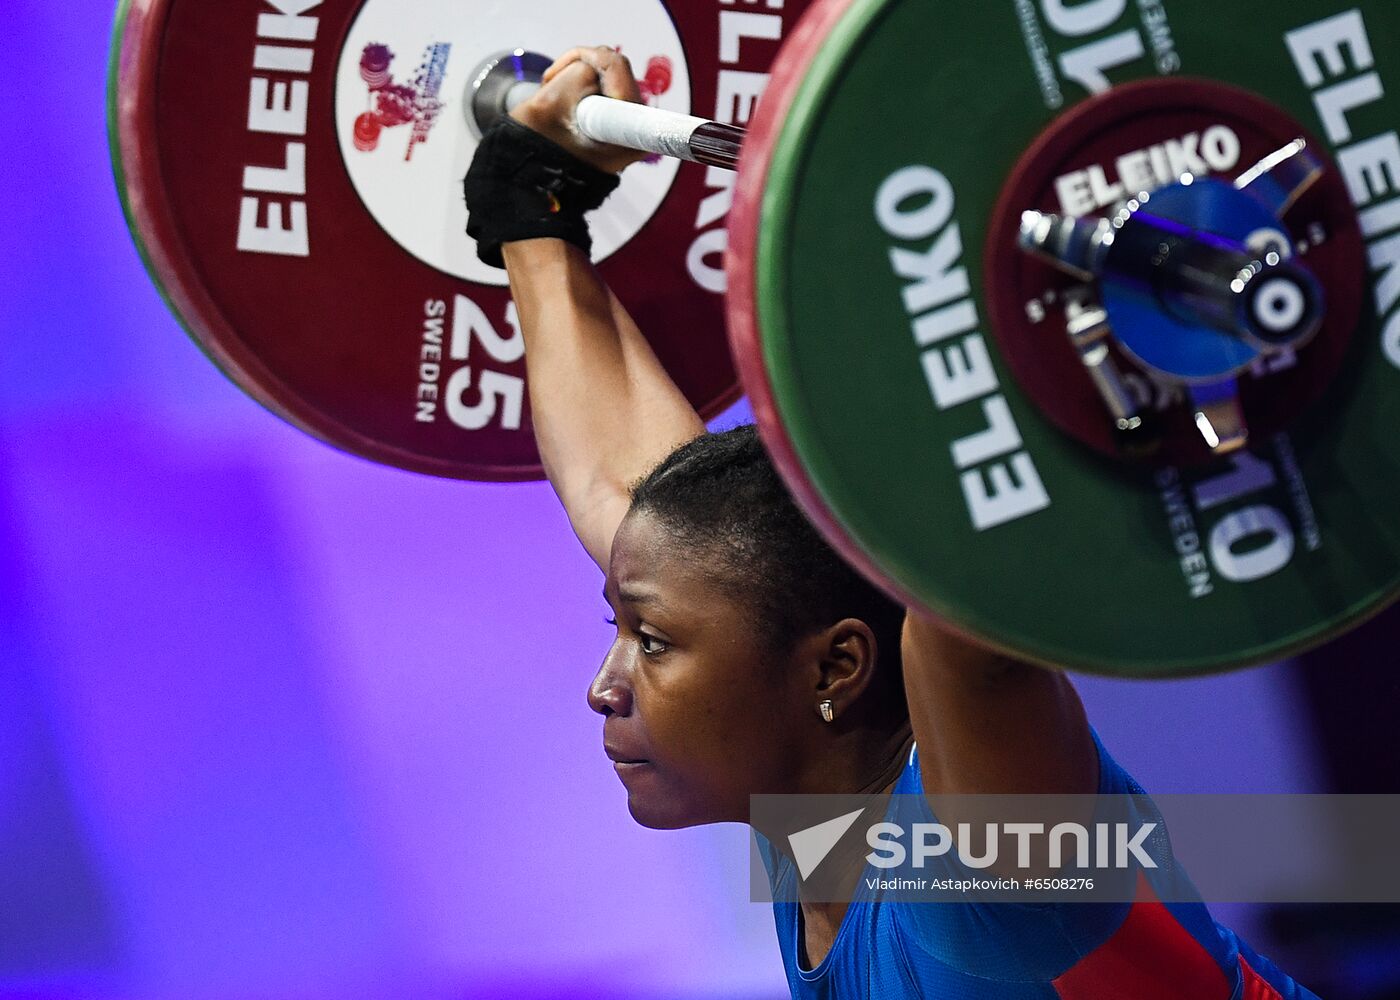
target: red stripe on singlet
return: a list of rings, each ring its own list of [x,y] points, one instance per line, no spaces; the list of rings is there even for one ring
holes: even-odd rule
[[[1250,966],[1243,956],[1239,956],[1239,962],[1242,973],[1244,987],[1241,1000],[1282,1000],[1282,995]]]
[[[1179,1000],[1229,1000],[1233,988],[1223,971],[1207,950],[1179,924],[1166,907],[1156,899],[1145,879],[1139,876],[1138,897],[1120,928],[1105,942],[1053,982],[1060,1000]],[[1246,993],[1248,1000],[1270,1000],[1276,993]],[[1255,974],[1254,981],[1267,987]]]

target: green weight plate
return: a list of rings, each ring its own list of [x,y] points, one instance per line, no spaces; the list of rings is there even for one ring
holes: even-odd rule
[[[729,316],[735,353],[764,436],[800,502],[844,554],[892,592],[982,642],[1037,662],[1129,677],[1163,677],[1213,672],[1280,658],[1325,640],[1381,609],[1400,589],[1400,108],[1400,53],[1385,41],[1400,36],[1400,8],[1377,1],[1231,6],[1107,0],[974,5],[926,0],[822,0],[789,42],[746,149],[731,227]],[[1064,189],[1098,206],[1124,156],[1174,143],[1173,161],[1200,163],[1218,101],[1169,109],[1191,83],[1218,97],[1238,87],[1272,110],[1219,121],[1242,141],[1234,156],[1216,131],[1208,166],[1229,180],[1255,163],[1257,148],[1296,124],[1329,163],[1327,184],[1356,203],[1326,205],[1327,231],[1299,222],[1299,243],[1333,241],[1319,263],[1336,316],[1355,315],[1317,401],[1283,430],[1259,434],[1246,454],[1191,468],[1133,465],[1085,445],[1026,392],[1039,366],[1005,350],[1023,336],[996,327],[1027,304],[1009,301],[1020,264],[991,241],[1000,201],[1039,195],[1007,186],[1026,175],[1027,149],[1054,147],[1058,123],[1102,113],[1107,130],[1091,138],[1099,176],[1063,149],[1051,161],[1079,174]],[[1145,109],[1138,115],[1109,114],[1128,83]],[[1082,394],[1082,372],[1066,370],[1064,392]],[[1043,336],[1064,341],[1063,324]]]

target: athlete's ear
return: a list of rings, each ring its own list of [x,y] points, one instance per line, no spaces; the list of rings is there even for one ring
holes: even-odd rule
[[[872,682],[879,652],[877,640],[873,631],[864,621],[848,617],[813,635],[804,643],[805,665],[810,684],[813,710],[823,717],[822,704],[830,701],[831,721],[839,720],[858,700]]]

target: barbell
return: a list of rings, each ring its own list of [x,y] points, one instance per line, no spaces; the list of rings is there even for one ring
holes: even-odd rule
[[[707,166],[736,170],[745,131],[739,127],[648,105],[593,95],[582,99],[575,110],[575,125],[586,138],[660,156],[667,156]],[[478,139],[508,112],[538,91],[545,70],[554,61],[543,55],[519,49],[490,56],[471,78],[471,91],[465,115],[470,131]]]
[[[577,113],[583,132],[664,155],[628,170],[616,196],[591,218],[596,260],[686,395],[708,419],[747,391],[769,450],[806,512],[848,559],[892,592],[986,644],[1038,662],[1143,678],[1209,672],[1281,657],[1325,640],[1377,611],[1400,591],[1400,309],[1400,146],[1384,81],[1400,81],[1400,60],[1374,41],[1396,36],[1400,14],[1378,1],[1172,12],[1154,0],[1029,0],[989,7],[892,0],[820,0],[754,7],[621,0],[605,5],[376,0],[332,11],[311,0],[209,5],[190,0],[129,0],[119,15],[110,94],[114,158],[129,221],[153,276],[194,338],[242,388],[286,419],[345,451],[419,472],[481,480],[539,476],[524,389],[523,346],[503,273],[479,264],[465,230],[459,185],[484,126],[530,92],[552,53],[600,36],[632,57],[647,108],[589,97]]]

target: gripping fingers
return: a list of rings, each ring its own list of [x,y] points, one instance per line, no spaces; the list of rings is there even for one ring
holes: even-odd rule
[[[560,55],[545,71],[542,78],[542,83],[547,84],[559,73],[569,66],[581,60],[584,49],[576,47]]]
[[[544,82],[548,83],[554,76],[573,64],[582,63],[590,67],[596,74],[600,82],[603,95],[612,98],[640,103],[642,97],[629,59],[613,48],[604,46],[575,48],[561,56],[544,74]]]

